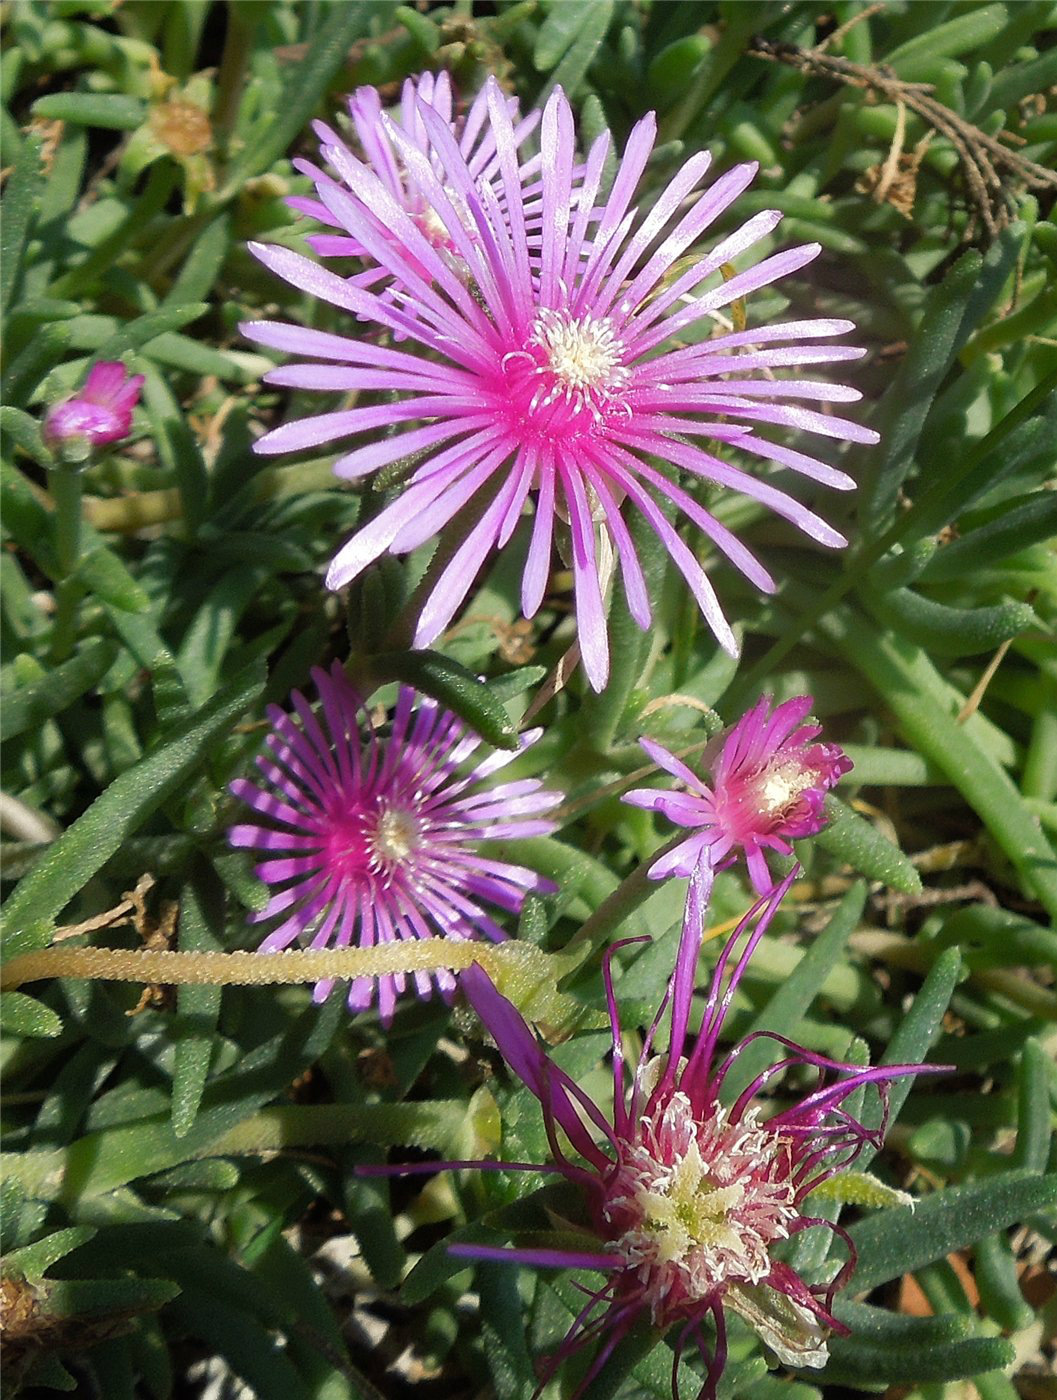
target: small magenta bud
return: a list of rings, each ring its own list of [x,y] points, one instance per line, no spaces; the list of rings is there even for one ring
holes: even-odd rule
[[[130,433],[133,409],[138,400],[144,381],[143,375],[127,376],[126,367],[120,362],[101,362],[92,367],[81,390],[53,406],[47,413],[43,427],[44,439],[68,466],[86,465],[94,450],[125,438]]]

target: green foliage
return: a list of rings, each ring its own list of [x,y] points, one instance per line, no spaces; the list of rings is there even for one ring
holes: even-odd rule
[[[657,1010],[670,969],[684,891],[647,882],[642,868],[672,829],[617,800],[643,764],[642,732],[678,750],[702,744],[761,694],[814,694],[820,723],[856,760],[820,838],[802,844],[804,910],[785,907],[732,1004],[730,1032],[782,1034],[827,1057],[952,1064],[953,1074],[894,1084],[890,1147],[854,1164],[875,1174],[813,1198],[826,1218],[868,1199],[849,1227],[860,1260],[826,1370],[778,1380],[746,1329],[734,1324],[722,1400],[816,1400],[832,1388],[904,1386],[917,1398],[971,1378],[984,1400],[1006,1400],[1042,1366],[1040,1315],[1021,1286],[1030,1253],[1052,1238],[1057,835],[1057,512],[1052,485],[1057,406],[1052,196],[1000,171],[1008,222],[990,238],[951,142],[909,109],[900,160],[897,105],[884,94],[761,56],[753,37],[807,49],[841,29],[826,53],[925,85],[948,110],[1045,169],[1057,160],[1057,129],[1042,97],[1057,79],[1051,3],[786,4],[771,0],[532,0],[422,5],[265,0],[21,0],[4,14],[0,300],[6,316],[2,372],[4,957],[59,941],[217,951],[252,945],[262,886],[224,837],[235,807],[227,789],[259,750],[266,708],[336,658],[376,703],[409,682],[454,709],[493,746],[514,748],[523,715],[575,639],[560,569],[532,626],[519,621],[518,550],[485,566],[460,622],[427,653],[404,645],[430,548],[367,572],[342,612],[319,578],[337,543],[378,508],[408,465],[350,491],[332,478],[331,455],[272,466],[251,449],[261,430],[304,413],[315,398],[262,383],[274,360],[240,338],[237,323],[266,313],[351,335],[346,318],[267,277],[244,250],[251,237],[301,247],[301,224],[283,200],[311,188],[292,161],[314,153],[308,125],[361,83],[379,84],[388,104],[408,74],[448,68],[462,96],[492,71],[529,106],[561,84],[592,137],[608,127],[618,150],[644,111],[657,107],[662,136],[637,203],[645,210],[678,162],[707,146],[719,172],[746,158],[762,164],[754,186],[708,236],[763,208],[786,215],[765,251],[816,239],[825,250],[808,277],[747,298],[748,324],[813,315],[852,318],[867,356],[851,375],[882,444],[833,455],[860,489],[819,505],[852,545],[824,554],[746,501],[684,481],[781,581],[775,598],[759,598],[708,546],[703,556],[744,642],[740,664],[717,653],[678,583],[636,535],[658,609],[647,635],[612,603],[613,683],[594,697],[574,672],[533,719],[546,733],[514,770],[563,788],[562,831],[509,852],[560,886],[526,908],[521,933],[566,958],[561,988],[535,992],[565,1071],[603,1100],[609,1087],[598,960],[613,940],[651,934],[614,957],[615,990],[632,1041]],[[145,989],[63,979],[4,992],[2,1275],[18,1306],[6,1348],[12,1389],[166,1398],[189,1391],[188,1358],[209,1355],[209,1383],[283,1400],[368,1400],[412,1393],[412,1366],[449,1391],[530,1400],[538,1356],[556,1348],[585,1301],[570,1276],[452,1258],[449,1242],[567,1243],[579,1205],[566,1188],[507,1171],[388,1181],[356,1173],[404,1152],[542,1161],[549,1150],[533,1097],[503,1071],[461,1010],[408,998],[389,1029],[296,987]],[[57,489],[42,416],[107,358],[147,377],[130,440]],[[671,1394],[672,1351],[643,1331],[629,1336],[590,1388],[590,1399]],[[173,98],[197,107],[203,146],[189,155],[157,136]],[[783,1056],[779,1043],[757,1034],[727,1077],[732,1096]],[[842,1252],[823,1229],[795,1240],[794,1259],[822,1279]],[[711,922],[736,921],[749,901],[744,884],[720,876]],[[935,1315],[896,1312],[899,1281],[912,1274]],[[692,1345],[678,1364],[682,1395],[701,1388]],[[897,164],[904,203],[877,187],[886,161]],[[980,1299],[966,1297],[950,1255],[971,1264]]]

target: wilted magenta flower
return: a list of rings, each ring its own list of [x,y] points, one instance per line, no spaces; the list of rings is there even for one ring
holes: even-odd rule
[[[765,894],[773,883],[764,853],[767,848],[789,856],[792,852],[790,841],[815,834],[825,826],[824,795],[853,765],[837,744],[811,742],[821,733],[820,726],[801,724],[814,704],[811,696],[798,696],[771,710],[770,697],[764,697],[730,729],[712,766],[713,781],[711,787],[668,749],[645,737],[639,741],[652,760],[686,786],[685,793],[635,788],[624,795],[624,802],[661,813],[680,826],[696,829],[694,834],[655,861],[648,872],[651,879],[691,875],[702,861],[714,870],[739,850],[744,853],[752,883],[758,894]]]
[[[460,268],[458,250],[418,181],[415,166],[403,159],[400,148],[390,138],[377,88],[360,87],[348,100],[349,114],[364,158],[395,201],[406,211],[422,234],[456,271]],[[452,87],[448,72],[426,73],[404,82],[400,107],[388,115],[438,176],[443,176],[443,167],[419,111],[428,105],[450,129],[456,129]],[[494,183],[499,168],[495,138],[487,119],[487,92],[481,91],[458,126],[458,147],[466,168],[475,181]],[[375,263],[368,249],[353,236],[342,232],[310,235],[306,240],[321,257],[356,257],[368,260],[369,268],[351,279],[353,285],[368,287],[390,279],[387,269]],[[539,154],[528,156],[520,168],[523,198],[532,205],[528,218],[539,223]],[[342,223],[320,199],[294,195],[287,203],[329,227],[342,230]],[[513,124],[515,147],[519,149],[539,123],[540,112],[532,111],[522,120],[516,98],[506,98],[507,109]],[[327,124],[318,121],[313,125],[324,152],[333,147],[339,147],[350,160],[354,158],[341,137]],[[317,186],[328,182],[340,191],[341,183],[308,162],[301,161],[297,167],[310,175]],[[429,269],[416,264],[418,275],[429,282]],[[399,244],[399,235],[392,233],[394,243]]]
[[[907,1064],[861,1068],[822,1057],[767,1031],[748,1036],[723,1056],[717,1044],[734,990],[796,872],[751,908],[724,948],[713,976],[698,1035],[687,1030],[710,875],[695,876],[673,979],[626,1092],[622,1034],[607,956],[605,977],[613,1040],[614,1094],[612,1120],[548,1055],[522,1018],[478,964],[462,974],[462,985],[510,1068],[540,1100],[557,1171],[583,1189],[590,1226],[582,1248],[569,1247],[567,1230],[552,1247],[510,1248],[458,1243],[450,1251],[461,1256],[595,1270],[606,1277],[600,1288],[583,1288],[588,1300],[552,1361],[551,1369],[575,1350],[596,1339],[600,1347],[576,1394],[581,1394],[634,1324],[645,1316],[662,1331],[677,1328],[676,1361],[688,1341],[695,1341],[709,1365],[701,1396],[713,1396],[726,1358],[726,1312],[742,1316],[785,1365],[818,1367],[826,1363],[828,1333],[848,1331],[833,1315],[833,1299],[854,1272],[854,1249],[844,1229],[813,1214],[808,1198],[822,1183],[854,1162],[865,1147],[883,1144],[890,1081],[939,1067]],[[827,1228],[846,1245],[849,1257],[829,1283],[809,1283],[773,1253],[774,1245],[814,1226]],[[781,1047],[781,1058],[728,1102],[722,1101],[725,1077],[744,1047],[764,1035]],[[798,1067],[817,1071],[817,1084],[795,1103],[764,1109],[756,1095],[783,1071]],[[880,1126],[871,1130],[848,1110],[848,1097],[865,1086],[875,1089],[881,1100]],[[667,1053],[653,1054],[654,1035],[670,1000],[671,1030]],[[715,1340],[707,1340],[703,1326],[711,1318]],[[573,1149],[571,1157],[559,1141],[559,1129]]]
[[[268,954],[300,940],[312,948],[363,946],[442,935],[458,939],[506,936],[481,904],[518,912],[527,892],[547,892],[554,887],[525,867],[487,858],[477,842],[549,834],[556,826],[546,815],[561,798],[533,778],[487,786],[485,782],[539,737],[540,729],[523,734],[519,752],[496,752],[471,767],[466,763],[482,743],[456,716],[406,687],[401,687],[387,737],[373,729],[361,696],[336,662],[328,674],[316,668],[312,674],[321,704],[319,717],[297,690],[291,698],[300,723],[275,706],[268,710],[273,726],[266,753],[256,759],[263,785],[239,778],[230,787],[261,819],[231,828],[230,843],[269,853],[255,871],[261,880],[278,887],[266,907],[250,917],[253,922],[281,919],[259,947]],[[379,979],[378,1002],[386,1022],[405,983],[403,974]],[[347,997],[352,1010],[366,1009],[373,997],[374,979],[353,980]],[[415,989],[421,997],[431,994],[429,974],[415,973]],[[442,992],[455,987],[451,973],[440,971],[435,977]],[[326,999],[333,982],[316,984],[315,1000]]]
[[[44,421],[43,434],[49,446],[65,451],[73,450],[78,457],[86,457],[92,449],[110,444],[127,436],[131,430],[132,414],[145,380],[143,375],[128,375],[122,362],[99,362],[92,367],[81,390],[50,408]]]
[[[521,132],[497,83],[490,78],[475,111],[485,113],[496,173],[483,181],[436,106],[419,101],[415,113],[430,144],[429,153],[391,116],[376,114],[379,136],[363,162],[340,143],[324,144],[323,158],[340,179],[316,177],[318,201],[390,281],[384,297],[352,284],[288,248],[254,245],[255,256],[289,283],[400,339],[405,349],[277,322],[249,322],[243,332],[255,342],[323,363],[294,363],[268,374],[271,383],[303,389],[400,394],[399,400],[355,406],[285,424],[261,437],[255,448],[266,453],[295,451],[367,434],[334,462],[337,475],[354,480],[401,459],[416,464],[398,498],[369,520],[336,555],[327,576],[328,587],[341,588],[384,552],[407,554],[456,520],[474,497],[482,502],[478,516],[438,578],[419,619],[415,643],[425,647],[443,631],[466,596],[484,557],[509,541],[531,496],[534,514],[522,585],[522,610],[532,617],[544,598],[557,522],[568,529],[580,646],[589,682],[600,690],[609,674],[601,556],[618,560],[632,616],[644,628],[652,616],[646,586],[625,517],[625,506],[639,510],[663,542],[719,640],[732,652],[737,646],[705,572],[662,508],[669,502],[761,589],[774,589],[768,570],[686,488],[652,463],[657,458],[699,482],[734,488],[769,506],[821,544],[839,547],[845,539],[803,503],[700,444],[708,439],[842,490],[854,484],[844,472],[760,434],[760,428],[799,429],[846,441],[872,443],[878,435],[846,419],[802,405],[856,400],[858,390],[805,378],[778,379],[774,369],[856,359],[862,350],[823,343],[854,328],[846,319],[793,320],[695,340],[720,309],[804,267],[821,251],[816,243],[775,254],[725,280],[722,271],[775,229],[782,215],[768,210],[749,218],[681,272],[683,256],[751,183],[757,166],[740,164],[700,191],[711,157],[693,154],[643,215],[632,203],[655,141],[656,119],[648,115],[633,128],[609,195],[600,196],[609,137],[603,133],[578,166],[572,110],[560,89],[550,97],[540,122],[540,224],[529,229]],[[412,212],[379,163],[384,150],[397,154],[426,208]]]

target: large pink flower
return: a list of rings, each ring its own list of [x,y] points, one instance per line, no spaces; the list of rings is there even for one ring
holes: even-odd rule
[[[837,744],[815,743],[821,727],[802,723],[814,704],[811,696],[798,696],[771,710],[770,698],[764,697],[731,728],[713,762],[711,785],[660,744],[644,738],[639,741],[652,760],[683,784],[685,792],[635,788],[624,795],[624,802],[658,812],[695,833],[655,860],[648,873],[651,879],[691,875],[702,862],[713,869],[729,861],[739,851],[744,854],[753,886],[762,895],[774,884],[763,851],[770,849],[786,855],[793,853],[790,841],[816,834],[825,824],[823,805],[826,793],[853,765]]]
[[[232,827],[230,843],[267,853],[256,874],[276,889],[265,908],[250,919],[276,924],[259,948],[272,953],[300,940],[312,948],[362,946],[442,935],[453,938],[506,937],[483,905],[518,912],[527,893],[552,890],[554,886],[524,867],[491,858],[478,849],[479,842],[549,834],[556,826],[548,817],[561,795],[544,789],[539,779],[523,779],[492,785],[486,781],[518,755],[498,751],[470,766],[469,761],[482,742],[455,715],[402,686],[388,734],[377,733],[355,688],[336,662],[329,673],[312,672],[322,707],[318,716],[298,691],[291,696],[298,722],[275,706],[268,711],[273,725],[265,754],[257,759],[261,785],[239,778],[230,789],[254,811],[257,820]],[[400,975],[378,979],[378,1002],[387,1022],[406,979]],[[350,984],[349,1006],[357,1011],[371,1004],[375,982],[365,977]],[[451,973],[437,972],[436,981],[444,992],[455,988]],[[430,995],[429,976],[414,974],[418,994]],[[540,737],[538,729],[521,735],[520,751]],[[317,984],[316,1000],[329,996],[332,982]]]
[[[290,249],[254,244],[254,253],[277,275],[382,332],[369,340],[263,320],[244,326],[247,337],[315,363],[296,362],[267,375],[274,385],[358,394],[357,405],[288,423],[266,434],[255,446],[265,454],[320,448],[339,439],[361,438],[334,462],[337,475],[354,480],[403,459],[414,467],[399,494],[339,549],[326,580],[339,589],[383,553],[409,553],[463,516],[467,534],[438,578],[417,622],[416,644],[426,646],[444,630],[467,595],[483,559],[509,541],[531,499],[534,511],[520,598],[526,617],[538,610],[547,586],[556,521],[568,526],[580,646],[589,680],[599,690],[608,674],[603,551],[618,562],[630,610],[641,627],[649,626],[652,607],[625,515],[638,510],[660,537],[720,642],[733,652],[735,639],[698,557],[664,513],[670,504],[760,589],[775,587],[767,569],[694,495],[701,484],[733,488],[772,508],[822,545],[840,546],[844,538],[807,506],[769,480],[774,465],[840,490],[854,485],[844,471],[766,436],[760,429],[797,429],[839,441],[873,443],[877,434],[839,416],[804,405],[856,401],[859,391],[806,377],[781,378],[782,369],[859,358],[861,350],[827,342],[854,328],[849,320],[819,319],[776,322],[700,340],[725,307],[803,268],[820,253],[816,243],[776,253],[724,280],[724,271],[772,233],[782,218],[776,210],[756,213],[683,268],[683,258],[751,183],[757,167],[739,164],[702,190],[709,154],[692,155],[644,214],[632,203],[655,141],[656,123],[651,114],[633,128],[608,196],[601,189],[610,137],[603,133],[578,166],[573,114],[560,89],[550,97],[540,122],[539,228],[529,226],[521,131],[497,82],[488,80],[482,101],[496,170],[483,180],[441,110],[419,99],[415,111],[430,149],[384,112],[374,114],[379,137],[358,160],[343,143],[324,141],[323,157],[336,177],[313,171],[319,204],[389,280],[383,295],[344,279]],[[382,146],[401,162],[400,189],[413,188],[426,207],[411,209],[383,165]],[[766,466],[759,475],[729,460],[728,447]],[[363,401],[374,392],[390,395],[385,402]]]

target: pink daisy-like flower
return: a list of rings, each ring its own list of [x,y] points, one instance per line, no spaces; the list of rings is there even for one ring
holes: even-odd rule
[[[481,502],[474,523],[438,578],[420,614],[415,643],[426,647],[444,630],[465,598],[484,558],[510,540],[531,496],[535,506],[520,598],[526,617],[538,611],[547,586],[556,519],[568,525],[580,648],[590,684],[600,690],[608,677],[602,553],[618,561],[631,613],[642,628],[651,622],[650,598],[624,515],[637,509],[661,539],[721,643],[734,652],[736,641],[696,555],[664,513],[671,504],[760,589],[774,589],[768,570],[692,493],[697,484],[731,487],[766,505],[823,545],[842,546],[844,538],[796,498],[700,444],[709,441],[843,490],[854,486],[845,472],[764,436],[760,428],[798,429],[838,440],[872,444],[878,435],[840,416],[804,406],[857,400],[857,390],[806,378],[777,378],[774,369],[856,359],[863,351],[825,342],[854,328],[846,319],[793,320],[693,341],[722,308],[805,267],[821,250],[815,243],[774,254],[724,281],[723,269],[773,232],[782,217],[776,210],[755,214],[677,275],[676,264],[750,184],[757,166],[739,164],[702,191],[709,154],[693,154],[643,215],[632,204],[657,134],[652,114],[634,127],[608,196],[600,195],[609,137],[603,133],[578,167],[573,114],[561,90],[554,91],[542,115],[538,233],[528,228],[518,129],[498,84],[489,79],[482,96],[497,169],[492,180],[478,179],[441,112],[421,101],[416,111],[431,144],[428,156],[396,120],[380,113],[377,124],[452,247],[443,257],[373,160],[359,161],[342,144],[325,144],[323,157],[338,177],[317,179],[318,201],[392,281],[384,297],[352,284],[292,250],[254,244],[257,258],[284,280],[401,340],[402,348],[277,322],[249,322],[243,333],[263,346],[314,359],[269,372],[269,382],[294,388],[399,395],[284,424],[258,440],[257,451],[280,454],[367,435],[335,461],[336,475],[355,480],[402,459],[418,463],[398,496],[361,528],[333,559],[326,583],[337,590],[383,553],[409,553],[455,521],[475,497]],[[658,460],[686,474],[687,486],[674,481]]]
[[[388,115],[441,178],[444,172],[420,112],[427,105],[452,131],[458,129],[458,148],[467,171],[476,182],[494,183],[498,170],[496,143],[487,118],[487,96],[482,90],[456,128],[452,87],[448,72],[426,73],[404,82],[400,107]],[[398,204],[406,211],[424,237],[458,273],[460,267],[458,250],[417,178],[415,169],[403,159],[399,148],[389,137],[380,97],[376,88],[365,85],[348,98],[349,115],[364,158]],[[321,257],[354,257],[368,260],[370,267],[350,280],[353,285],[369,287],[390,277],[387,269],[375,264],[368,249],[356,238],[342,232],[311,235],[306,240]],[[539,154],[525,158],[520,170],[529,226],[539,219]],[[286,202],[330,228],[342,229],[341,222],[320,199],[295,195]],[[514,142],[518,150],[539,124],[540,112],[532,111],[522,120],[516,98],[507,98],[507,107],[514,129]],[[355,158],[341,137],[327,124],[317,121],[313,127],[324,151],[339,147],[349,159]],[[311,175],[317,187],[328,182],[340,190],[340,182],[308,162],[301,161],[297,168]],[[416,272],[428,282],[429,269],[416,264]]]
[[[268,711],[274,728],[257,763],[261,785],[239,778],[230,790],[250,806],[259,820],[230,828],[230,844],[268,853],[255,872],[266,884],[278,886],[264,910],[250,916],[252,922],[280,920],[259,947],[266,954],[300,941],[312,948],[362,946],[435,936],[504,939],[504,932],[481,905],[488,904],[517,913],[527,892],[548,892],[554,887],[525,867],[489,858],[478,849],[478,842],[549,834],[556,826],[547,816],[562,795],[544,789],[539,779],[521,779],[490,786],[485,782],[539,737],[540,729],[523,734],[518,752],[496,752],[470,767],[468,761],[482,743],[455,715],[402,686],[387,736],[372,728],[363,700],[336,662],[330,672],[312,671],[321,709],[319,716],[297,690],[291,698],[299,723],[276,706]],[[379,979],[377,1003],[387,1023],[406,979],[399,975]],[[374,979],[353,980],[347,998],[352,1011],[368,1007],[374,995]],[[415,987],[420,996],[430,995],[430,976],[416,972]],[[436,983],[447,994],[455,987],[451,973],[437,972]],[[317,983],[314,999],[325,1000],[334,983]]]
[[[92,367],[82,388],[74,395],[54,405],[47,413],[42,432],[47,443],[65,454],[72,453],[79,458],[87,457],[93,449],[121,440],[130,433],[133,412],[145,380],[143,375],[128,375],[122,362],[99,362]]]
[[[767,893],[773,882],[764,853],[768,849],[787,855],[792,853],[791,841],[815,834],[825,825],[824,796],[853,765],[837,744],[815,743],[821,727],[802,723],[814,704],[811,696],[798,696],[772,710],[769,697],[762,698],[729,730],[712,765],[711,786],[667,749],[646,737],[639,742],[653,761],[686,786],[685,793],[635,788],[624,795],[624,802],[663,814],[672,821],[696,832],[655,861],[647,874],[653,879],[691,875],[702,861],[714,870],[743,851],[752,883],[758,894]]]
[[[767,1031],[748,1036],[724,1055],[717,1044],[734,989],[794,877],[794,872],[751,908],[723,949],[710,985],[699,1033],[688,1033],[692,996],[710,880],[707,872],[694,878],[676,968],[627,1090],[622,1037],[608,955],[604,975],[613,1037],[614,1092],[612,1118],[554,1063],[521,1016],[478,964],[461,975],[463,988],[511,1069],[540,1100],[554,1161],[543,1168],[507,1163],[505,1169],[556,1171],[583,1190],[590,1227],[578,1249],[565,1234],[527,1249],[456,1243],[450,1251],[458,1256],[598,1271],[606,1280],[598,1288],[583,1287],[588,1300],[550,1364],[548,1375],[567,1355],[593,1341],[600,1346],[575,1394],[581,1395],[634,1324],[645,1317],[662,1332],[677,1328],[675,1370],[687,1341],[696,1341],[708,1365],[701,1397],[713,1396],[726,1359],[725,1314],[732,1311],[749,1323],[783,1365],[819,1367],[827,1360],[827,1335],[849,1331],[833,1314],[834,1297],[854,1273],[855,1249],[843,1228],[812,1213],[809,1197],[821,1184],[854,1162],[866,1147],[881,1147],[887,1124],[888,1088],[894,1079],[944,1068],[910,1064],[864,1068],[827,1059]],[[815,1226],[828,1229],[847,1246],[848,1258],[830,1282],[810,1283],[773,1252],[777,1244]],[[747,1044],[764,1035],[781,1047],[782,1057],[728,1103],[720,1102],[725,1078]],[[756,1098],[782,1071],[803,1067],[817,1074],[815,1086],[789,1106],[761,1105]],[[881,1100],[880,1126],[871,1129],[852,1114],[847,1100],[864,1088],[874,1088]],[[653,1053],[658,1025],[670,1001],[672,1026],[666,1053]],[[703,1329],[711,1318],[714,1340]]]

